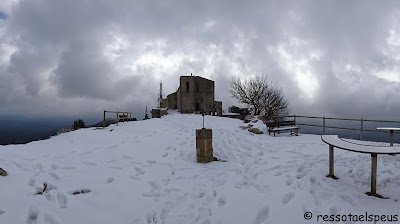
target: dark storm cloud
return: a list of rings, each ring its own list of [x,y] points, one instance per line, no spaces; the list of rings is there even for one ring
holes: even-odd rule
[[[4,13],[0,11],[0,20],[4,20],[8,18],[7,17]]]
[[[0,102],[6,106],[1,109],[2,113],[12,113],[21,108],[30,108],[30,112],[59,111],[66,113],[88,113],[105,109],[134,110],[143,114],[144,105],[155,106],[159,80],[163,82],[166,95],[177,89],[179,76],[191,73],[213,79],[216,84],[216,99],[223,101],[225,107],[236,104],[227,91],[229,79],[234,75],[258,75],[267,74],[273,82],[282,86],[294,113],[299,114],[368,117],[394,117],[400,108],[400,104],[397,100],[400,80],[399,71],[400,51],[399,28],[400,7],[398,1],[387,1],[383,3],[374,1],[139,1],[111,1],[11,0],[8,5],[6,20],[0,18],[0,73]]]

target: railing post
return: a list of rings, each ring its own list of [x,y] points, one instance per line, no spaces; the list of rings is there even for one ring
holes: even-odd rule
[[[105,127],[105,115],[106,111],[104,111],[103,114],[103,130]]]
[[[118,125],[119,119],[118,112],[116,113],[117,121],[117,127]]]
[[[331,145],[329,145],[329,174],[328,176],[332,178],[336,177],[334,175],[334,147]]]
[[[326,123],[325,119],[325,115],[323,118],[323,135],[325,135],[325,121]]]
[[[294,123],[296,123],[296,115],[293,115],[294,119]]]
[[[377,171],[377,154],[371,154],[371,192],[370,192],[372,196],[376,196],[376,189]]]
[[[363,118],[361,118],[361,123],[360,136],[360,140],[363,140]]]

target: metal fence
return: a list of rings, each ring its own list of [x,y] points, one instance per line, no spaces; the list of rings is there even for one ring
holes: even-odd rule
[[[360,140],[364,140],[364,132],[387,132],[382,130],[370,129],[364,128],[364,123],[368,122],[383,123],[391,123],[400,124],[400,121],[377,120],[373,120],[360,118],[361,119],[344,118],[340,118],[328,117],[322,116],[324,117],[310,116],[288,115],[289,116],[275,117],[274,117],[270,119],[281,118],[293,118],[297,126],[303,126],[318,127],[322,128],[322,135],[326,133],[326,129],[339,129],[344,130],[359,131],[360,133]],[[326,125],[327,120],[349,121],[353,121],[360,122],[360,128],[352,128],[346,127],[330,126]],[[316,119],[322,121],[322,125],[319,125],[307,123],[298,123],[296,122],[296,118]],[[400,133],[399,131],[394,131],[394,133]]]
[[[116,119],[117,125],[118,127],[118,123],[120,119],[121,120],[124,121],[122,122],[129,121],[132,119],[132,113],[130,112],[113,111],[108,111],[104,110],[103,117],[103,128],[105,128],[106,113],[115,113],[116,115]]]

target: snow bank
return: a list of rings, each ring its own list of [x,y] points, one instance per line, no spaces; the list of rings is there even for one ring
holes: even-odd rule
[[[320,140],[320,136],[310,135],[290,136],[287,132],[276,137],[268,136],[265,126],[261,122],[251,123],[263,131],[264,135],[255,135],[239,128],[244,122],[235,119],[205,116],[205,127],[213,129],[214,156],[228,161],[197,165],[195,151],[195,128],[202,128],[202,115],[191,115],[171,114],[161,118],[111,125],[104,130],[82,129],[45,140],[22,145],[0,146],[0,167],[8,171],[8,176],[0,178],[0,223],[137,223],[286,223],[317,223],[317,215],[346,214],[362,214],[395,215],[399,211],[400,183],[400,156],[378,156],[378,193],[391,198],[386,200],[370,197],[363,193],[369,191],[370,156],[335,150],[335,174],[341,179],[333,180],[325,177],[328,171],[328,146]],[[304,220],[304,212],[313,212],[312,220]],[[320,217],[318,223],[324,223]]]

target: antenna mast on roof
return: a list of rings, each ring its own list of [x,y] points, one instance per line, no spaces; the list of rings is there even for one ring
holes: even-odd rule
[[[159,99],[158,98],[159,104],[159,108],[163,107],[162,106],[163,91],[162,88],[162,83],[160,80],[160,86]]]
[[[144,120],[150,119],[149,118],[147,111],[147,106],[146,104],[146,109],[145,116]]]

